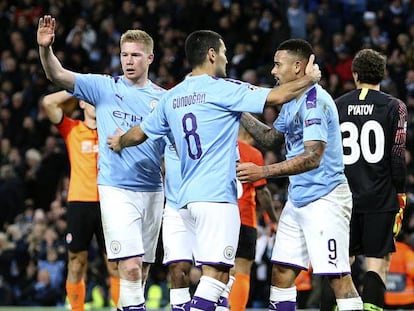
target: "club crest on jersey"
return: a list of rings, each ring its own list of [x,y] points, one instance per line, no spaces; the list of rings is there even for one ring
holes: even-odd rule
[[[314,124],[321,124],[321,119],[319,118],[314,118],[306,120],[305,121],[305,126],[307,127]]]
[[[149,104],[149,105],[151,109],[151,111],[155,109],[155,108],[158,104],[159,102],[156,100],[152,100]]]
[[[226,248],[225,246],[224,253],[224,257],[229,260],[234,259],[235,257],[235,251],[233,247],[231,246],[227,246]]]
[[[117,254],[120,253],[121,249],[121,243],[118,241],[115,240],[111,242],[110,247],[111,251],[113,254]]]

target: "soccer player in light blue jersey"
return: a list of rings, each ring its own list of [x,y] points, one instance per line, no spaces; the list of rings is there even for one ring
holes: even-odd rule
[[[257,87],[238,81],[225,79],[227,62],[225,45],[221,36],[213,31],[201,30],[194,32],[187,37],[185,47],[187,59],[193,69],[186,79],[166,93],[161,99],[159,104],[150,116],[143,121],[140,126],[135,126],[126,133],[108,136],[109,147],[116,151],[125,147],[140,144],[148,138],[157,139],[172,132],[180,162],[182,180],[177,199],[180,213],[188,230],[194,237],[193,253],[195,261],[202,265],[202,276],[189,307],[194,310],[213,310],[229,279],[229,270],[234,264],[240,226],[240,218],[237,204],[235,160],[237,156],[237,140],[240,117],[243,111],[262,113],[265,104],[282,104],[298,95],[320,78],[320,70],[313,65],[313,55],[310,59],[306,75],[297,80],[274,89]]]
[[[47,77],[53,82],[71,92],[77,97],[95,105],[99,140],[98,183],[106,248],[109,260],[118,262],[120,281],[120,295],[118,307],[124,310],[141,309],[145,308],[143,285],[148,274],[150,264],[155,261],[155,254],[161,222],[164,199],[161,171],[161,159],[165,144],[163,139],[147,141],[142,145],[126,149],[119,153],[113,152],[106,144],[106,137],[114,132],[116,128],[126,131],[130,128],[139,124],[146,118],[157,104],[165,90],[152,83],[148,78],[148,69],[154,58],[152,38],[142,30],[129,30],[122,35],[120,41],[120,58],[124,76],[112,77],[104,75],[75,73],[64,68],[52,51],[52,44],[54,40],[56,20],[49,15],[39,19],[37,36],[40,58]]]
[[[170,275],[170,303],[172,311],[189,310],[189,303],[191,299],[189,290],[190,278],[190,271],[193,264],[192,244],[193,245],[192,235],[188,233],[187,229],[179,212],[179,208],[177,198],[181,182],[181,170],[180,162],[174,144],[167,140],[164,154],[165,176],[165,185],[164,189],[165,195],[165,205],[163,214],[162,231],[162,236],[164,255],[163,264],[167,265]]]
[[[295,279],[301,270],[307,270],[311,263],[314,274],[330,276],[330,283],[335,293],[339,310],[362,310],[362,302],[351,278],[349,259],[349,239],[350,219],[352,208],[352,197],[344,172],[341,135],[337,108],[332,98],[319,84],[314,84],[295,98],[283,106],[273,128],[268,127],[249,114],[243,114],[242,124],[260,144],[267,146],[274,146],[284,140],[287,152],[285,161],[265,166],[258,166],[252,163],[243,163],[237,166],[237,177],[243,182],[250,182],[272,176],[289,176],[288,200],[281,214],[271,259],[273,263],[269,310],[287,311],[296,310],[296,294]],[[309,56],[313,53],[312,48],[306,40],[291,39],[281,43],[275,54],[272,73],[281,85],[298,79],[304,75]]]

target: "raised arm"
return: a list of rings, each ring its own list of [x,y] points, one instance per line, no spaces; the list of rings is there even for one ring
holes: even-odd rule
[[[285,83],[274,88],[270,92],[267,97],[266,104],[269,105],[281,105],[295,98],[305,91],[309,87],[320,80],[321,76],[321,72],[318,65],[314,63],[315,56],[311,55],[305,70],[305,75],[302,77],[293,81]]]
[[[267,149],[273,149],[280,146],[283,142],[284,138],[283,134],[279,132],[274,128],[268,126],[260,121],[249,113],[244,112],[241,118],[241,123],[244,127],[255,140],[258,144]]]
[[[42,104],[49,119],[53,124],[59,124],[62,120],[64,113],[71,112],[72,109],[78,105],[78,99],[70,95],[65,91],[61,91],[52,93],[45,96],[42,101]]]
[[[125,134],[119,129],[117,129],[117,134],[108,136],[107,141],[108,147],[114,151],[118,152],[122,149],[126,147],[138,145],[144,142],[148,138],[139,125],[137,125],[128,130]]]
[[[41,62],[44,70],[48,79],[52,82],[67,90],[72,91],[74,90],[75,73],[71,71],[64,68],[63,67],[58,59],[53,52],[52,47],[54,41],[56,22],[54,17],[53,19],[50,15],[46,15],[39,19],[37,34],[37,42],[39,46],[39,53]]]

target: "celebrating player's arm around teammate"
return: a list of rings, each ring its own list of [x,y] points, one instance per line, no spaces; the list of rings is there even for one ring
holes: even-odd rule
[[[106,256],[100,209],[97,180],[98,136],[96,126],[95,108],[83,100],[79,101],[65,91],[59,91],[43,97],[42,104],[49,119],[56,127],[66,143],[71,167],[68,194],[67,210],[66,214],[67,220],[67,227],[66,240],[68,252],[68,264],[66,286],[67,296],[72,310],[83,310],[86,293],[85,279],[88,261],[88,251],[94,236],[103,255]],[[119,295],[119,280],[116,262],[107,262],[108,271],[110,275],[112,300],[116,305]],[[64,114],[65,110],[69,113],[79,105],[83,112],[83,120],[74,120]]]
[[[365,255],[366,272],[363,278],[363,286],[362,297],[364,304],[364,310],[382,310],[384,306],[384,299],[386,279],[391,253],[395,252],[394,238],[398,233],[401,227],[403,214],[406,203],[405,187],[406,173],[405,153],[406,145],[407,111],[406,105],[400,100],[380,90],[380,83],[383,79],[386,67],[386,57],[378,52],[371,49],[363,49],[356,54],[352,63],[352,71],[356,89],[345,94],[336,100],[342,130],[345,171],[353,196],[353,210],[351,220],[350,256]]]
[[[153,46],[153,39],[143,30],[129,30],[122,34],[120,41],[120,58],[123,75],[114,77],[105,75],[76,73],[64,68],[52,50],[55,33],[56,21],[49,14],[39,19],[37,38],[41,63],[48,79],[65,89],[71,91],[73,95],[94,105],[96,109],[99,149],[98,189],[100,198],[103,228],[108,259],[117,262],[120,279],[120,287],[119,308],[145,308],[144,285],[150,266],[155,260],[156,246],[160,230],[164,198],[161,171],[161,160],[165,144],[163,140],[149,140],[139,147],[126,149],[119,153],[114,152],[106,145],[106,137],[114,133],[116,128],[125,131],[137,125],[154,109],[165,90],[152,83],[148,78],[149,65],[154,61]]]
[[[278,177],[289,176],[288,200],[280,217],[271,259],[273,263],[269,309],[278,311],[295,310],[296,304],[296,294],[295,279],[301,270],[305,270],[312,264],[314,274],[331,276],[331,285],[334,290],[339,310],[362,310],[362,302],[352,280],[349,259],[349,224],[352,207],[352,197],[344,172],[341,137],[337,108],[331,96],[318,84],[314,84],[295,98],[283,105],[272,129],[248,114],[243,115],[242,123],[258,142],[268,146],[274,146],[285,139],[286,151],[286,160],[272,165],[258,166],[252,163],[240,163],[237,168],[237,176],[244,183],[272,176]],[[304,75],[309,56],[313,53],[310,44],[304,40],[292,39],[281,43],[274,56],[274,65],[272,73],[281,86],[288,82],[296,80]]]
[[[181,166],[182,180],[178,196],[179,211],[189,232],[194,234],[193,252],[195,261],[202,266],[202,276],[193,298],[187,305],[200,310],[213,310],[229,279],[229,271],[234,262],[240,227],[240,218],[237,203],[235,161],[237,157],[236,147],[239,122],[243,111],[262,113],[265,104],[283,104],[320,79],[320,70],[313,65],[313,55],[308,67],[308,75],[277,89],[260,88],[240,81],[225,79],[227,62],[225,44],[221,36],[213,31],[203,30],[191,33],[187,38],[185,44],[186,56],[192,68],[192,72],[180,83],[171,89],[162,97],[158,106],[139,126],[135,126],[126,133],[108,136],[107,142],[110,148],[117,151],[125,147],[140,144],[149,138],[157,139],[171,132],[174,138]]]

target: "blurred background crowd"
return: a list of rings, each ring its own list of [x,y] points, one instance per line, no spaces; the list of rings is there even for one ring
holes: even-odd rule
[[[412,213],[414,198],[414,131],[414,1],[406,0],[130,0],[118,1],[96,0],[0,0],[0,301],[0,305],[59,305],[65,303],[64,285],[66,265],[65,234],[65,210],[69,165],[64,143],[39,104],[44,95],[57,90],[46,78],[39,61],[36,34],[38,18],[44,14],[50,14],[58,20],[54,50],[66,68],[85,73],[105,73],[120,76],[119,37],[126,29],[137,28],[145,30],[155,39],[155,61],[150,67],[150,80],[168,89],[183,79],[189,70],[184,55],[183,45],[187,34],[197,29],[210,29],[222,34],[227,47],[228,76],[264,86],[273,86],[275,82],[270,74],[275,49],[283,41],[290,38],[302,38],[308,40],[313,46],[317,62],[322,70],[322,84],[334,98],[354,88],[351,72],[352,58],[356,51],[365,47],[373,48],[387,55],[387,73],[381,84],[382,90],[398,97],[406,103],[409,113],[406,161],[408,165],[407,184],[408,206],[404,223],[405,233],[414,233],[414,219]],[[252,285],[249,306],[260,307],[267,304],[269,281],[269,254],[273,234],[263,222],[258,235],[258,253],[252,273]],[[95,306],[108,305],[107,284],[104,265],[98,253],[92,248],[89,262],[88,285],[88,299]],[[148,308],[160,308],[168,303],[168,273],[159,262],[153,269],[148,285]],[[287,179],[268,179],[275,207],[281,209],[286,199]],[[267,165],[284,159],[283,150],[263,151]],[[270,126],[278,114],[274,108],[268,108],[260,118]],[[196,285],[200,272],[194,269],[192,279]],[[406,240],[414,249],[414,234]]]

